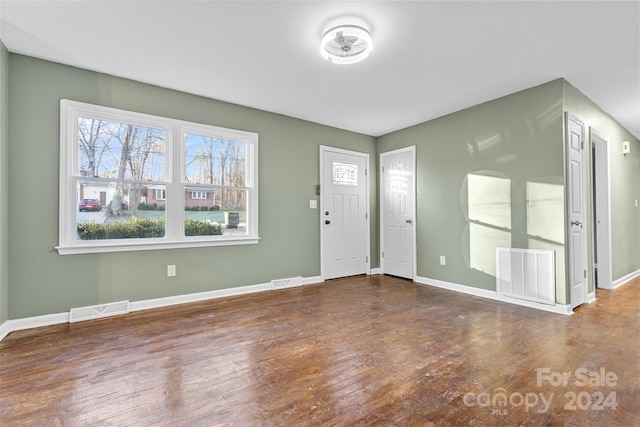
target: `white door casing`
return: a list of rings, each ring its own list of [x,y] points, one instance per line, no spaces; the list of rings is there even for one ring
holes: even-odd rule
[[[609,167],[609,142],[606,136],[597,131],[596,129],[590,128],[590,137],[594,155],[594,163],[595,177],[594,188],[595,192],[594,203],[595,208],[594,227],[594,238],[595,246],[594,251],[596,256],[598,272],[597,280],[599,288],[608,289],[612,289],[613,283],[611,249],[611,171]]]
[[[610,221],[611,215],[610,172],[609,149],[609,142],[607,137],[595,129],[590,128],[590,138],[593,149],[594,147],[595,187],[595,191],[594,206],[595,204],[594,233],[595,250],[597,261],[597,280],[599,288],[612,289],[612,284],[611,223]]]
[[[415,146],[380,154],[381,195],[380,210],[381,266],[382,273],[410,279],[415,277],[415,262],[416,256],[415,237],[416,229],[415,218]]]
[[[320,152],[321,197],[320,202],[321,252],[321,266],[323,280],[370,273],[369,262],[370,243],[369,228],[369,190],[367,169],[369,165],[369,154],[322,146]]]
[[[568,112],[566,118],[566,146],[567,174],[567,191],[568,231],[569,239],[568,243],[569,263],[570,304],[573,309],[587,301],[587,268],[586,219],[586,184],[583,154],[584,150],[584,125],[582,121]]]

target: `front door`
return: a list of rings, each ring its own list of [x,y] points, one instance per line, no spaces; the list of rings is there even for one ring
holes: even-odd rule
[[[368,154],[354,152],[328,147],[320,147],[321,171],[321,212],[320,210],[322,249],[322,277],[328,279],[369,273],[369,228],[367,168],[368,164]]]
[[[568,198],[569,258],[570,266],[569,271],[571,308],[574,308],[586,302],[587,292],[587,253],[585,221],[586,217],[586,193],[583,155],[584,145],[584,125],[582,121],[568,112],[566,116],[567,130],[566,146],[567,154],[567,182]]]
[[[382,187],[381,196],[381,264],[383,273],[410,279],[414,277],[415,233],[415,147],[408,148],[381,154],[380,158]]]

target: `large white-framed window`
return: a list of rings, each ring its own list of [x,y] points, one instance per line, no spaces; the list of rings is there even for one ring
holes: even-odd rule
[[[258,243],[258,134],[61,99],[60,190],[59,244],[56,248],[60,254],[107,252]],[[193,199],[199,200],[197,207],[189,202]]]

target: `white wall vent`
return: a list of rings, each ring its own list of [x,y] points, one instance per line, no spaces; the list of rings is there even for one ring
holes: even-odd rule
[[[298,277],[284,279],[280,279],[272,280],[271,283],[273,289],[279,289],[292,287],[301,286],[302,284],[302,280],[301,276],[296,276]]]
[[[498,294],[502,295],[546,304],[555,305],[555,251],[547,250],[520,249],[512,248],[496,248],[496,289]]]
[[[70,309],[70,323],[87,320],[101,318],[116,315],[129,313],[129,301],[121,301],[101,305],[89,306]]]

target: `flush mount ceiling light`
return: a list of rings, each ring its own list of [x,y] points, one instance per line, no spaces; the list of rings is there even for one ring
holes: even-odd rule
[[[331,29],[326,32],[322,38],[321,45],[321,54],[326,59],[330,59],[333,63],[340,64],[350,64],[358,62],[366,58],[372,49],[372,41],[370,33],[365,29],[359,26],[353,25],[342,25]]]

